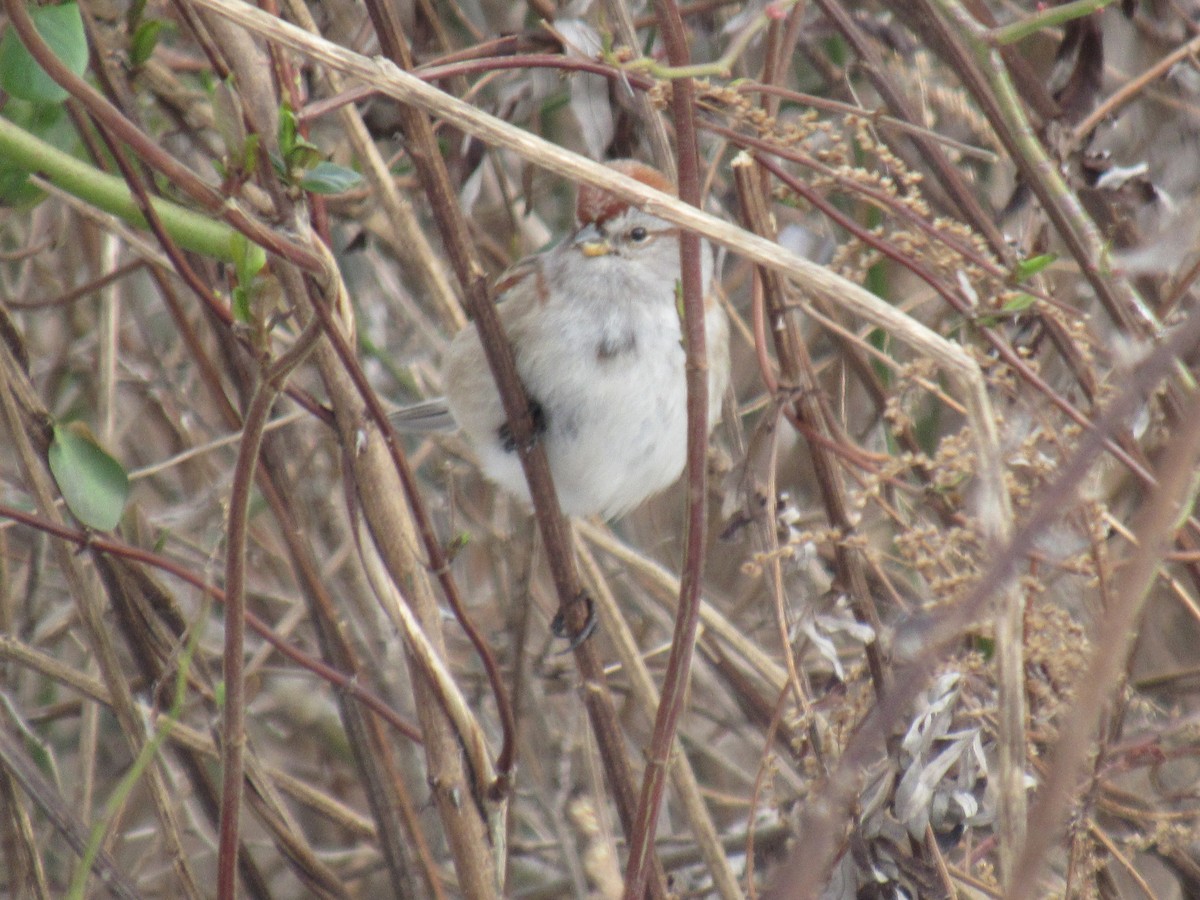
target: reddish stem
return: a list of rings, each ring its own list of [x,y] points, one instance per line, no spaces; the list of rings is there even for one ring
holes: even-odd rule
[[[630,844],[624,897],[628,900],[639,900],[645,893],[654,853],[653,842],[680,715],[685,700],[700,613],[700,598],[706,547],[707,494],[706,467],[708,424],[708,368],[705,327],[705,288],[701,274],[701,241],[697,235],[684,231],[680,237],[688,407],[687,450],[687,495],[684,561],[674,632]],[[679,199],[698,207],[701,199],[699,156],[694,115],[695,93],[692,79],[684,78],[672,82],[672,110],[675,124]],[[675,0],[665,0],[655,7],[671,66],[687,66],[690,56],[682,19]]]

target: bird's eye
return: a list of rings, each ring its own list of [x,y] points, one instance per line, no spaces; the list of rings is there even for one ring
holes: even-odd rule
[[[640,243],[648,239],[649,233],[645,227],[638,226],[633,228],[627,233],[630,240],[636,243]]]

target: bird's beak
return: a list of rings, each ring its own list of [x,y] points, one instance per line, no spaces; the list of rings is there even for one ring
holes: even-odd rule
[[[613,248],[610,242],[607,238],[594,223],[590,223],[578,231],[574,237],[573,242],[584,256],[588,258],[595,258],[610,254]]]
[[[611,245],[606,241],[596,241],[592,242],[586,242],[579,245],[581,251],[585,257],[594,258],[606,255],[611,252]]]

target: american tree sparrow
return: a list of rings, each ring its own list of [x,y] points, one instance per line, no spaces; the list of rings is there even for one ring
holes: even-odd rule
[[[532,405],[539,440],[543,443],[562,508],[567,515],[617,517],[675,482],[686,464],[686,413],[685,354],[677,293],[680,280],[679,229],[595,187],[583,186],[577,195],[575,231],[563,242],[514,266],[500,281],[498,315],[513,347],[517,369]],[[467,433],[488,479],[528,503],[530,494],[476,327],[471,323],[452,340],[444,370],[445,401],[454,420]],[[717,420],[729,378],[728,319],[716,298],[712,247],[702,244],[710,426]],[[609,163],[613,169],[660,190],[673,192],[673,186],[659,171],[630,159]]]

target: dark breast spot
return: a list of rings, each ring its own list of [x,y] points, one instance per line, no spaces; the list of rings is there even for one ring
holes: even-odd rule
[[[538,401],[531,398],[529,404],[533,426],[532,441],[536,442],[548,430],[548,419],[542,406]],[[504,450],[509,453],[515,452],[517,448],[517,442],[512,433],[509,423],[506,422],[498,428],[497,434]]]
[[[630,330],[619,334],[606,333],[597,346],[596,355],[598,360],[602,361],[611,360],[635,352],[637,348],[637,341],[636,334]]]

